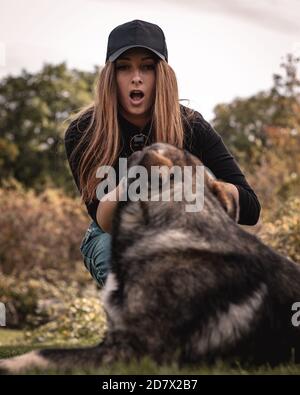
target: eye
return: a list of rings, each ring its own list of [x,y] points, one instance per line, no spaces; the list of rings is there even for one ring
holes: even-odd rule
[[[129,67],[129,65],[124,65],[120,64],[122,65],[117,65],[116,68],[118,70],[127,70]]]
[[[156,67],[155,66],[154,64],[146,64],[148,65],[143,65],[142,68],[144,70],[152,70]]]

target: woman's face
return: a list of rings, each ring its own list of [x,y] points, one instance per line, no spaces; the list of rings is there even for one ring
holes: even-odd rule
[[[142,48],[133,48],[123,53],[115,62],[118,99],[121,112],[127,119],[138,126],[142,126],[147,122],[151,115],[151,111],[155,98],[156,75],[155,74],[156,61],[155,56],[152,52]]]

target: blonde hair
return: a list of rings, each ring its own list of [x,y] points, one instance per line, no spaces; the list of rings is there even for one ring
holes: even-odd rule
[[[99,166],[105,165],[110,166],[114,166],[121,152],[121,133],[118,122],[118,111],[117,88],[115,74],[115,67],[114,63],[108,61],[102,69],[100,70],[95,89],[95,99],[93,103],[87,106],[77,113],[73,119],[79,125],[80,120],[89,113],[91,114],[90,121],[79,143],[72,153],[71,160],[81,148],[85,146],[84,151],[79,163],[79,185],[82,198],[85,202],[90,202],[96,197],[96,188],[100,180],[96,176],[96,172]],[[155,100],[153,108],[153,120],[154,142],[165,142],[183,149],[184,135],[182,116],[179,102],[178,91],[178,86],[175,73],[168,63],[160,59],[156,65],[156,91]]]

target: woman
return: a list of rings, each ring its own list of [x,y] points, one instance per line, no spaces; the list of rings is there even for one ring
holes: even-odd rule
[[[96,87],[95,102],[80,112],[67,129],[65,136],[65,148],[73,175],[89,214],[93,220],[81,244],[81,249],[86,267],[100,286],[104,284],[109,268],[112,217],[117,203],[104,198],[99,201],[96,196],[96,190],[99,180],[96,176],[97,169],[103,165],[113,165],[118,176],[118,158],[128,158],[131,153],[157,141],[166,142],[188,150],[201,159],[203,163],[218,179],[222,179],[231,193],[238,199],[240,207],[239,224],[255,225],[259,219],[260,207],[258,199],[232,156],[225,146],[220,136],[203,118],[200,114],[179,104],[177,83],[175,73],[168,64],[168,54],[164,33],[157,25],[139,20],[135,20],[116,27],[109,35],[105,67],[100,72]],[[113,192],[119,194],[121,189],[119,184]]]

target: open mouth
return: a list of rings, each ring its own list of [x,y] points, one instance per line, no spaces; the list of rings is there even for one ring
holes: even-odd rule
[[[132,101],[137,102],[138,102],[144,98],[144,92],[143,92],[140,90],[132,90],[129,95],[132,100]]]

